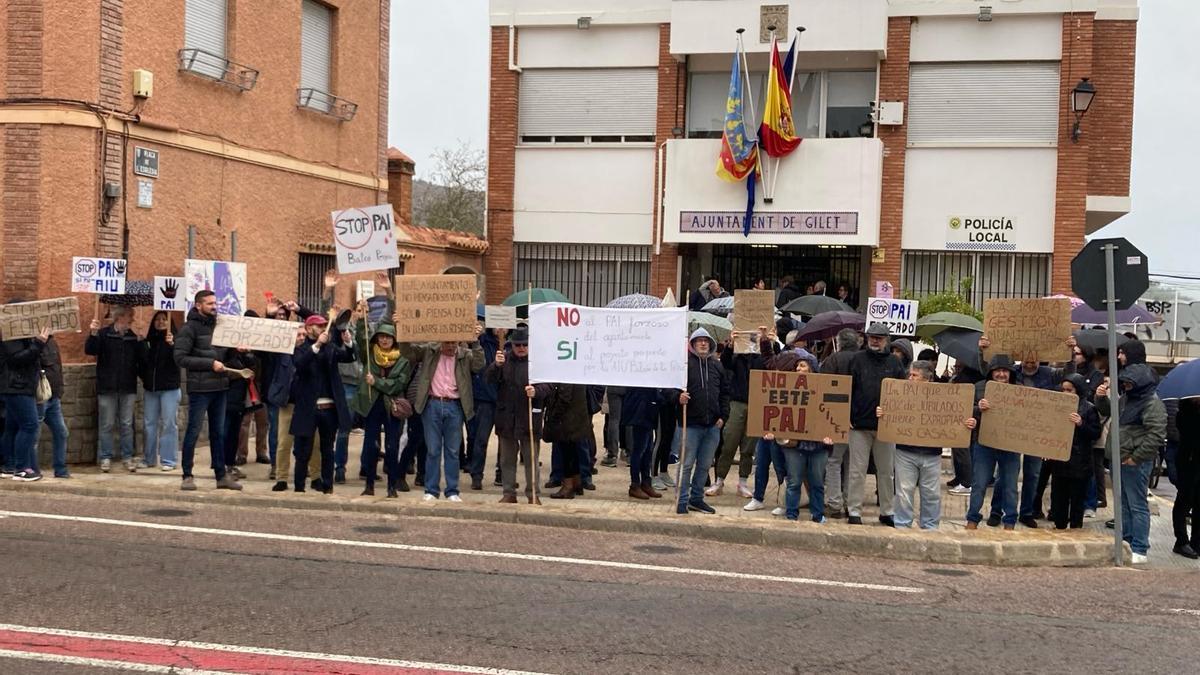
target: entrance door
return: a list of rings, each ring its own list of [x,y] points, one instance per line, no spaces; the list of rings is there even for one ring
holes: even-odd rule
[[[850,299],[855,307],[860,296],[859,289],[862,267],[862,249],[856,246],[766,245],[721,244],[712,246],[712,273],[716,275],[726,289],[748,288],[756,277],[764,277],[768,287],[773,289],[779,278],[791,274],[802,291],[815,282],[823,280],[827,285],[826,295],[835,296],[838,284],[846,284],[850,290]],[[699,286],[698,279],[688,287]]]

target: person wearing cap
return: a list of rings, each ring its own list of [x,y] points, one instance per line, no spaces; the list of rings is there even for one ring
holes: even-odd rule
[[[531,411],[534,402],[527,394],[528,380],[528,331],[522,328],[514,331],[509,335],[510,354],[503,350],[497,351],[494,360],[484,371],[484,378],[496,391],[495,432],[498,438],[501,479],[503,494],[499,503],[517,503],[517,483],[516,476],[518,455],[526,468],[525,485],[525,496],[530,504],[541,503],[534,495],[533,461],[530,453],[538,454],[530,444],[537,439],[531,439],[530,427]]]
[[[366,469],[363,496],[373,496],[381,430],[384,438],[384,465],[387,478],[387,498],[398,498],[397,488],[400,477],[399,448],[405,422],[392,413],[392,400],[404,397],[412,367],[401,354],[397,344],[395,326],[386,318],[374,330],[369,341],[362,339],[355,343],[358,360],[363,363],[362,377],[351,403],[352,411],[363,418],[365,431],[362,452],[362,463]],[[358,308],[355,332],[361,336],[367,335],[367,302],[361,299]]]
[[[979,427],[982,423],[982,414],[991,408],[989,401],[985,398],[987,381],[993,381],[1008,384],[1013,380],[1016,367],[1011,357],[1006,354],[995,354],[987,365],[987,379],[976,384],[974,415],[978,422],[976,428],[972,430],[972,481],[966,521],[966,529],[975,531],[982,519],[981,511],[991,477],[996,474],[995,489],[1000,496],[1001,514],[993,512],[988,521],[988,526],[995,527],[1003,523],[1004,529],[1013,530],[1017,521],[1017,476],[1020,469],[1020,455],[981,444],[978,439]]]
[[[306,340],[294,350],[293,361],[296,371],[294,389],[294,409],[289,432],[295,437],[294,488],[296,492],[305,492],[309,462],[315,441],[318,436],[321,461],[321,490],[326,494],[332,494],[334,484],[335,444],[339,430],[350,430],[351,414],[342,386],[339,364],[355,360],[355,353],[347,344],[349,337],[348,331],[337,331],[325,317],[314,314],[305,319]]]
[[[461,502],[458,484],[460,467],[459,450],[462,444],[464,423],[474,416],[474,405],[472,375],[484,368],[484,354],[477,338],[484,332],[481,324],[475,324],[475,339],[468,343],[450,342],[401,344],[402,354],[411,362],[421,364],[417,375],[413,403],[415,411],[421,415],[427,452],[425,466],[424,501],[434,501],[443,493],[450,502]],[[440,489],[443,464],[445,469],[445,490]]]
[[[678,487],[677,514],[685,514],[690,510],[711,514],[716,511],[704,501],[704,484],[724,426],[730,414],[730,394],[723,368],[714,354],[716,343],[704,328],[698,328],[690,335],[687,368],[687,390],[674,390],[674,395],[686,414],[677,427],[676,442],[680,442],[685,428],[687,432],[686,444],[683,448],[682,472]]]
[[[849,524],[862,524],[862,510],[865,488],[865,480],[870,458],[875,459],[877,490],[879,497],[879,522],[886,526],[893,526],[894,469],[893,460],[895,444],[877,439],[878,421],[876,410],[879,405],[883,379],[906,379],[906,374],[898,357],[891,353],[888,347],[890,332],[885,324],[873,323],[866,332],[866,348],[856,353],[849,363],[849,371],[852,378],[849,456],[849,478],[846,500]]]

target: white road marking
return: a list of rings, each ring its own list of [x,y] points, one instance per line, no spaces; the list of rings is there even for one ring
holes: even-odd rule
[[[1165,610],[1171,613],[1195,616],[1200,617],[1200,610],[1195,609],[1177,608],[1172,608]]]
[[[0,649],[0,659],[6,658],[100,668],[122,670],[128,672],[157,673],[167,675],[229,675],[221,672],[213,671],[179,668],[171,666],[148,664],[141,664],[133,662],[42,653]]]
[[[485,558],[492,558],[635,570],[742,580],[808,585],[898,593],[916,594],[925,593],[923,588],[797,577],[755,574],[635,563],[607,560],[440,547],[340,539],[248,531],[242,531],[102,518],[28,512],[0,511],[0,516],[40,519],[191,533],[253,539],[332,545]]]

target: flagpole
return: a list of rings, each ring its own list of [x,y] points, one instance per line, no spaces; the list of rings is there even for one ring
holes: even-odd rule
[[[774,190],[771,178],[775,173],[775,168],[768,172],[769,156],[764,161],[760,145],[759,164],[763,169],[763,204],[769,204],[773,203]],[[771,85],[770,81],[773,64],[773,54],[776,47],[776,26],[768,26],[773,51],[768,56],[768,66],[766,78],[764,81],[765,89],[769,90]],[[764,102],[764,117],[756,128],[756,132],[761,129],[761,125],[765,122],[766,108],[766,102]],[[778,167],[778,159],[775,166]]]
[[[744,28],[736,29],[738,48],[741,58],[743,75],[742,80],[751,111],[751,126],[754,131],[755,141],[758,158],[752,171],[757,171],[761,168],[763,173],[764,183],[767,175],[765,164],[762,160],[761,148],[758,144],[759,129],[761,122],[758,117],[753,96],[747,57],[743,39]]]
[[[798,34],[795,43],[795,51],[792,56],[792,68],[789,77],[788,89],[789,105],[792,114],[793,124],[795,128],[796,113],[795,102],[793,96],[795,76],[798,69],[799,47],[799,40],[806,28],[802,26],[796,28]],[[770,194],[773,200],[778,178],[778,172],[782,157],[775,158],[775,167],[773,170],[773,178],[770,190]]]

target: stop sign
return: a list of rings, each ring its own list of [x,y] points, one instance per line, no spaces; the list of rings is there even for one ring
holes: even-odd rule
[[[1106,310],[1105,246],[1113,245],[1114,272],[1115,310],[1129,309],[1149,287],[1148,260],[1143,253],[1123,237],[1091,240],[1071,262],[1071,280],[1074,293],[1090,307],[1098,311]]]

